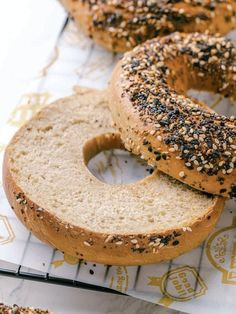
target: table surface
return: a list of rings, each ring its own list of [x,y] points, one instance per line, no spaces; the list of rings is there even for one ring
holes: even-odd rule
[[[155,314],[159,313],[162,314],[173,314],[178,312],[161,307],[157,305],[140,300],[131,297],[85,290],[77,288],[72,288],[61,286],[24,280],[20,279],[4,277],[0,277],[0,301],[10,305],[15,303],[24,306],[30,306],[46,308],[52,311],[56,314],[73,314],[77,313],[86,314],[98,314],[103,313],[116,314],[120,313],[129,314]]]

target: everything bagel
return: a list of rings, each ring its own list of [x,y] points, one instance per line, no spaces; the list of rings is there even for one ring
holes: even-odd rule
[[[98,43],[112,51],[126,51],[148,39],[168,34],[175,31],[188,32],[203,32],[208,29],[210,33],[216,33],[225,34],[236,27],[236,20],[235,16],[236,8],[236,2],[231,0],[222,1],[216,0],[186,0],[182,1],[176,0],[123,0],[119,1],[115,0],[62,0],[63,4],[75,20],[86,32],[91,37]]]
[[[112,120],[107,104],[107,95],[103,92],[79,88],[76,95],[62,99],[45,108],[17,132],[6,151],[4,162],[4,187],[10,203],[19,218],[36,236],[60,250],[79,259],[84,259],[111,265],[138,265],[157,262],[175,257],[195,247],[208,236],[219,218],[224,204],[224,199],[199,192],[155,170],[150,176],[131,184],[110,185],[100,181],[92,175],[86,166],[90,159],[102,150],[123,147],[119,136],[111,126]]]
[[[139,154],[152,165],[156,165],[158,169],[193,187],[203,191],[228,197],[236,197],[236,122],[235,117],[227,117],[217,114],[195,100],[186,96],[187,90],[191,88],[216,92],[228,97],[236,98],[236,50],[232,42],[226,38],[197,33],[189,34],[174,33],[168,36],[151,40],[137,47],[126,55],[117,65],[112,77],[110,93],[111,97],[110,106],[114,120],[121,134],[125,147],[134,153]]]

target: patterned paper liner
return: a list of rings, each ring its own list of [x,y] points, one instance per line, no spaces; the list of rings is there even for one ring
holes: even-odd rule
[[[42,243],[27,231],[17,219],[7,203],[2,186],[0,189],[0,260],[20,265],[30,273],[31,269],[48,274],[54,277],[70,279],[110,288],[143,299],[186,312],[210,313],[235,313],[236,273],[236,214],[234,201],[228,202],[225,210],[215,230],[210,236],[200,247],[169,262],[153,265],[138,267],[107,266],[81,261],[61,253]],[[1,159],[6,144],[15,131],[40,109],[54,99],[71,94],[74,85],[81,85],[99,88],[105,88],[113,68],[119,57],[103,50],[75,29],[73,24],[69,23],[57,43],[49,61],[33,81],[31,85],[24,95],[19,95],[19,104],[12,104],[11,114],[7,117],[4,107],[0,107],[0,114],[5,117],[5,122],[0,131],[0,149]],[[122,175],[121,169],[127,168],[132,180],[137,180],[146,174],[146,167],[139,164],[128,156],[108,153],[98,157],[90,166],[92,171],[102,180],[110,181],[110,183],[126,182],[131,179]],[[223,100],[224,104],[219,110],[224,113],[233,114],[234,110],[229,101]],[[210,100],[208,94],[203,94],[203,98],[209,103],[214,104],[215,110],[219,108],[219,101],[216,95]],[[106,167],[108,157],[113,167]],[[226,294],[227,298],[221,299]],[[124,157],[128,162],[124,163]]]

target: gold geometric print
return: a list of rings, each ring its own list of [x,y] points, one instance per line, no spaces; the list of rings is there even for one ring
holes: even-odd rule
[[[56,46],[55,45],[53,52],[53,53],[48,64],[40,71],[39,77],[43,77],[47,75],[49,70],[54,63],[58,60],[59,54],[59,48]]]
[[[74,265],[78,264],[80,260],[78,258],[70,256],[71,255],[65,254],[64,255],[64,259],[56,260],[52,262],[52,265],[56,268],[61,266],[65,263],[72,265]]]
[[[50,94],[45,92],[46,93],[31,93],[23,95],[20,101],[20,103],[13,111],[8,121],[9,124],[13,126],[18,128],[22,126],[24,124],[33,116],[44,106],[48,103],[48,99],[50,98]]]
[[[0,156],[1,154],[4,150],[6,146],[7,145],[1,144],[0,145]],[[2,182],[0,181],[0,186],[2,186]],[[1,180],[1,176],[0,179]]]
[[[118,266],[113,268],[114,272],[113,276],[110,279],[109,287],[110,289],[114,289],[120,292],[125,293],[127,292],[129,285],[129,276],[128,272],[127,267],[123,266]]]
[[[169,271],[161,277],[149,277],[148,286],[158,286],[161,291],[163,295],[159,301],[158,299],[158,303],[163,305],[167,307],[175,301],[182,302],[191,300],[191,299],[199,297],[205,294],[207,290],[207,287],[197,270],[193,267],[189,266],[183,266]]]
[[[0,215],[0,245],[4,245],[11,242],[15,239],[15,235],[13,230],[9,222],[7,217],[2,215]]]
[[[234,217],[231,226],[225,227],[212,234],[207,243],[206,248],[206,254],[211,264],[222,273],[222,277],[221,282],[224,284],[236,285],[236,217]]]

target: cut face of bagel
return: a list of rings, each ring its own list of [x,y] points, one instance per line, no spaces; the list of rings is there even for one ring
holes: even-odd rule
[[[217,114],[198,101],[186,96],[188,89],[206,90],[220,93],[224,96],[235,98],[236,82],[236,50],[232,42],[226,38],[197,33],[189,34],[175,33],[166,37],[154,39],[136,48],[125,56],[119,63],[114,71],[111,83],[111,96],[110,107],[115,122],[127,149],[136,154],[141,154],[151,165],[155,165],[158,169],[191,186],[203,191],[228,197],[236,197],[236,117],[227,117]]]
[[[118,1],[110,0],[90,0],[86,1],[80,0],[62,0],[62,2],[77,24],[91,37],[98,43],[110,50],[115,51],[126,51],[149,39],[176,31],[187,32],[205,32],[207,29],[211,34],[218,33],[224,35],[236,27],[236,21],[235,17],[236,9],[236,3],[230,0],[216,1],[209,0],[199,1],[179,1],[157,0],[142,1],[132,0],[122,0]]]
[[[110,113],[107,106],[107,95],[103,92],[84,89],[79,89],[76,95],[58,101],[42,110],[39,114],[25,125],[15,136],[6,150],[4,166],[4,187],[10,203],[20,219],[37,237],[64,252],[75,257],[108,264],[136,265],[156,262],[172,258],[198,245],[210,232],[219,218],[224,202],[222,198],[209,195],[193,190],[187,186],[156,171],[151,175],[137,182],[130,184],[109,185],[100,181],[92,175],[86,166],[90,159],[101,151],[113,148],[123,148],[120,137],[111,126],[112,122]]]

